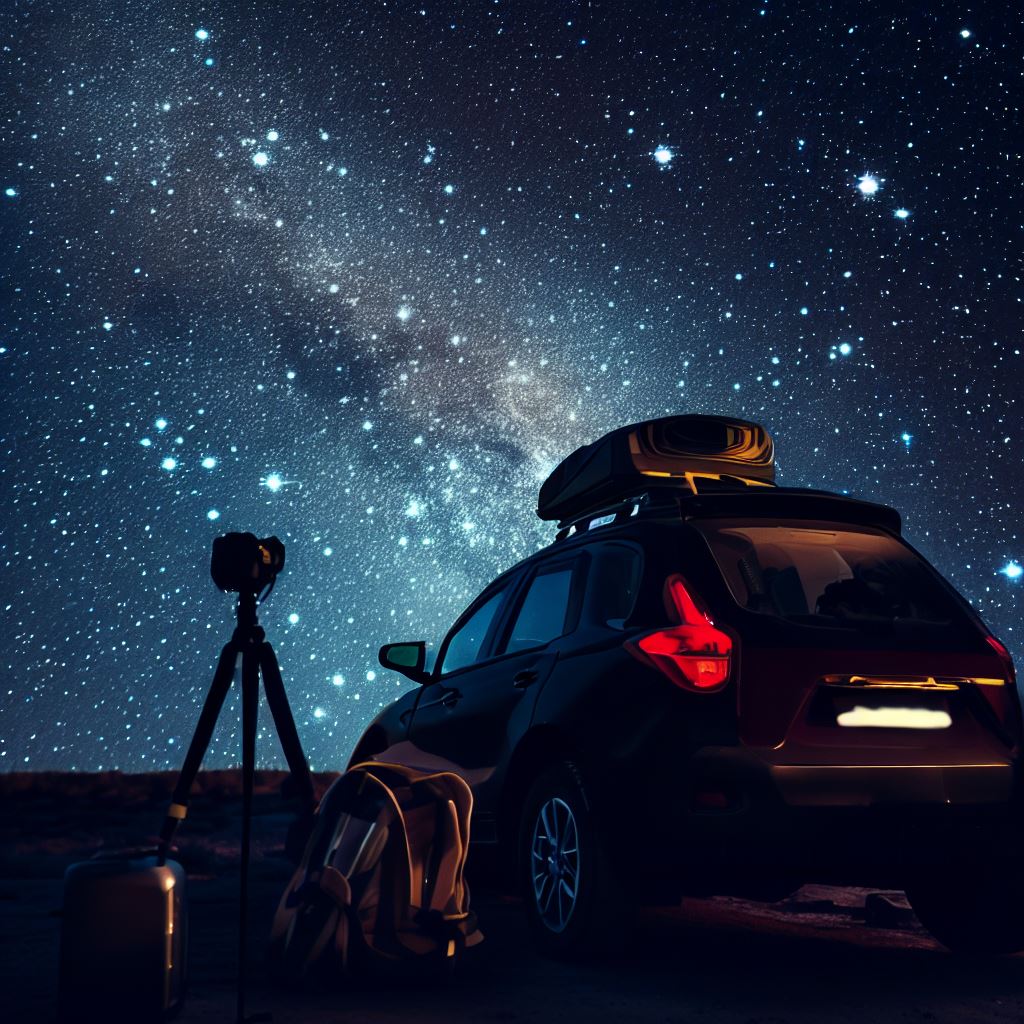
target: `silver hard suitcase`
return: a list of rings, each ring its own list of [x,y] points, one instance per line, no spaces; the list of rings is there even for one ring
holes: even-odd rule
[[[155,854],[133,853],[96,858],[70,866],[65,875],[60,961],[59,1014],[61,1021],[90,1020],[102,1015],[103,1020],[162,1021],[174,1014],[181,1006],[185,991],[187,943],[186,875],[181,865],[170,860],[161,865]]]

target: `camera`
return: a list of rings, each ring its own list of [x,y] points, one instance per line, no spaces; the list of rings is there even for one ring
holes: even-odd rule
[[[224,592],[257,593],[274,582],[278,573],[283,569],[285,558],[285,547],[277,537],[259,539],[253,533],[229,533],[214,540],[211,561],[211,576],[216,586]]]

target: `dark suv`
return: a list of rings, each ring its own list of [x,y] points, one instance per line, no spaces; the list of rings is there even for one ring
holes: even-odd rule
[[[492,581],[455,623],[427,672],[424,643],[390,644],[381,649],[380,663],[422,684],[384,710],[365,731],[352,758],[452,767],[474,790],[473,841],[503,852],[522,891],[535,934],[548,952],[573,953],[601,944],[619,927],[626,901],[674,901],[684,894],[730,893],[777,900],[808,881],[904,888],[920,920],[951,949],[1008,953],[1024,946],[1024,885],[1018,865],[1020,709],[1011,658],[961,596],[900,536],[900,518],[893,509],[824,492],[773,487],[764,477],[690,471],[702,424],[689,423],[674,447],[637,424],[598,442],[634,431],[625,474],[601,455],[598,488],[557,481],[583,516],[565,516],[555,542]],[[681,472],[651,469],[638,449],[658,455]],[[615,499],[639,482],[644,491]]]

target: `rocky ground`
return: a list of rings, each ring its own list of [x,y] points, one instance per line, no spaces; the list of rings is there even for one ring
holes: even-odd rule
[[[926,936],[898,893],[878,894],[862,890],[808,887],[782,903],[764,905],[733,899],[686,900],[679,908],[643,912],[621,957],[597,965],[568,965],[540,959],[531,949],[521,910],[514,900],[478,886],[474,900],[486,938],[452,981],[434,987],[280,990],[261,971],[260,946],[289,870],[281,848],[288,815],[278,793],[281,775],[260,772],[256,809],[249,1010],[272,1013],[274,1024],[344,1022],[556,1021],[631,1022],[703,1021],[730,1024],[995,1022],[1024,1020],[1024,957],[973,961],[952,957]],[[62,873],[66,865],[104,847],[132,846],[151,838],[158,829],[173,776],[125,776],[106,775],[0,775],[0,1020],[14,1024],[53,1021]],[[189,870],[192,945],[190,994],[181,1022],[234,1020],[239,803],[236,772],[201,774],[189,819],[181,832],[180,858]],[[103,1007],[83,1008],[81,1021],[103,1020]]]

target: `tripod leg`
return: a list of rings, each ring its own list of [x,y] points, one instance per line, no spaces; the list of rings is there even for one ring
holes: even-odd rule
[[[212,736],[218,717],[231,684],[239,651],[238,643],[233,639],[223,647],[212,683],[172,795],[172,800],[160,834],[158,853],[159,861],[163,863],[178,824],[187,814],[189,794]]]
[[[276,656],[269,642],[261,644],[260,664],[267,701],[272,713],[277,733],[298,795],[305,805],[304,813],[311,813],[315,800],[314,787],[307,760],[304,754],[289,704]]]
[[[244,994],[247,936],[247,898],[251,833],[251,823],[259,692],[259,654],[257,646],[250,646],[244,650],[242,665],[242,779],[243,783],[242,836],[240,875],[239,942],[239,968],[237,995],[237,1017],[239,1024],[244,1024]]]

